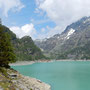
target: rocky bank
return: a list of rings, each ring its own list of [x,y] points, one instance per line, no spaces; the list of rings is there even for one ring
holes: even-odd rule
[[[41,81],[34,78],[28,77],[22,75],[18,72],[12,69],[4,69],[6,68],[2,69],[4,70],[0,69],[0,90],[51,90],[50,85],[47,84],[42,82]]]

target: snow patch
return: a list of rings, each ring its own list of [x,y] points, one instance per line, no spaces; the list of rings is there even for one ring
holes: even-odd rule
[[[59,39],[61,37],[56,37]]]
[[[84,24],[88,22],[89,20],[90,22],[90,18],[82,22],[84,23]]]
[[[71,35],[75,32],[75,30],[71,28],[67,34],[67,37],[66,35],[65,39],[69,39]]]
[[[75,31],[75,30],[71,28],[67,35],[68,36],[72,35]]]

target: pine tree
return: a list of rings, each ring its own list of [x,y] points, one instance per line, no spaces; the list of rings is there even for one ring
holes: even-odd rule
[[[9,33],[6,33],[3,27],[4,26],[0,26],[0,66],[3,67],[8,67],[9,65],[9,63],[15,62],[15,56],[11,42],[10,37],[8,34]]]

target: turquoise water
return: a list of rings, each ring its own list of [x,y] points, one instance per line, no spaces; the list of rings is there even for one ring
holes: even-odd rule
[[[30,76],[41,80],[42,81],[47,83],[51,85],[52,89],[53,90],[90,90],[90,62],[86,61],[87,62],[81,62],[77,61],[79,62],[75,61],[65,62],[60,61],[62,62],[45,63],[36,63],[31,65],[19,66],[13,66],[13,68],[17,70],[22,74],[26,76]]]

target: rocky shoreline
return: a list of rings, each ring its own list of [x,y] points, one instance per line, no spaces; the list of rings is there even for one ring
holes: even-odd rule
[[[51,86],[50,85],[40,81],[41,80],[38,80],[34,78],[29,77],[21,75],[20,73],[12,69],[4,69],[7,73],[5,76],[4,73],[0,72],[0,90],[51,90]]]
[[[14,82],[16,81],[13,82],[16,83],[17,86],[23,90],[51,90],[50,84],[49,86],[48,84],[41,82],[41,81],[34,78],[29,77],[25,76],[24,76],[20,74],[19,77],[18,81]]]

